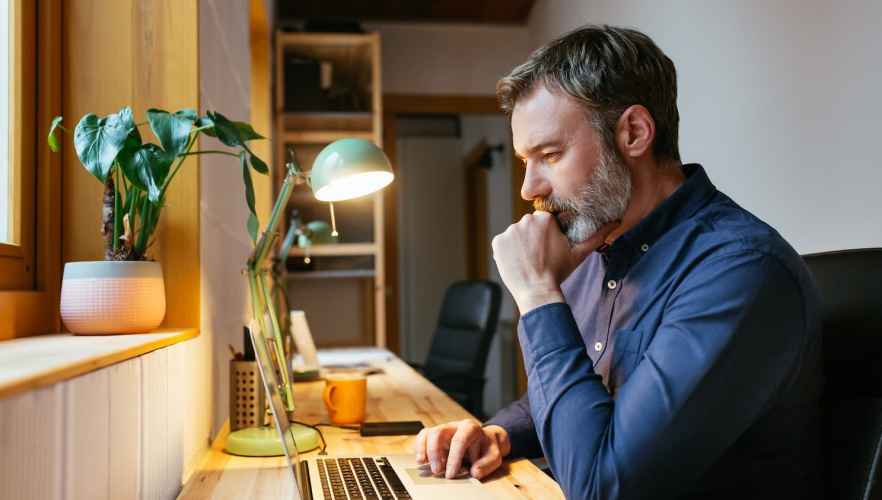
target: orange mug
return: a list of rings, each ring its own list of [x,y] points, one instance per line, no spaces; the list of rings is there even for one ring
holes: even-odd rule
[[[326,383],[323,393],[323,399],[331,420],[335,424],[349,424],[360,423],[365,420],[367,393],[367,378],[363,375],[328,375],[326,379]]]

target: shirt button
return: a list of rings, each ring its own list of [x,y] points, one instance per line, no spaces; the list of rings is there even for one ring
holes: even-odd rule
[[[596,351],[601,351],[603,347],[603,344],[600,342],[596,342],[594,345],[595,352]]]
[[[607,286],[610,290],[614,290],[617,286],[617,282],[614,280],[610,280],[607,282]]]
[[[644,244],[641,245],[641,251],[646,252],[648,251],[649,247],[649,245],[644,243]]]

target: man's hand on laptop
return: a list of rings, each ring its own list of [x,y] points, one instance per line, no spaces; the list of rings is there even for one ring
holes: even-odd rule
[[[449,479],[457,478],[461,469],[466,463],[470,464],[469,472],[471,476],[480,479],[493,472],[502,464],[502,460],[510,451],[511,447],[507,430],[495,424],[483,427],[476,420],[461,420],[423,429],[417,436],[414,444],[417,464],[429,464],[433,474],[442,475]]]

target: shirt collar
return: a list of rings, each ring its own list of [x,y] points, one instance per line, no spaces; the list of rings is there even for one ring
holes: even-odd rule
[[[644,253],[667,231],[681,222],[691,217],[715,195],[717,191],[700,164],[686,164],[681,167],[685,177],[684,182],[670,195],[636,225],[624,233],[611,244],[603,253],[608,265],[623,258],[627,261],[635,262],[637,260],[629,258]],[[627,263],[624,267],[631,267]]]

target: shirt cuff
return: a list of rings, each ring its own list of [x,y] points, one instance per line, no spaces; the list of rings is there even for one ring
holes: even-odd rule
[[[558,302],[543,305],[532,310],[521,318],[522,327],[518,335],[523,351],[526,372],[530,373],[535,362],[539,360],[548,353],[570,347],[584,348],[583,341],[569,305],[565,303]]]

